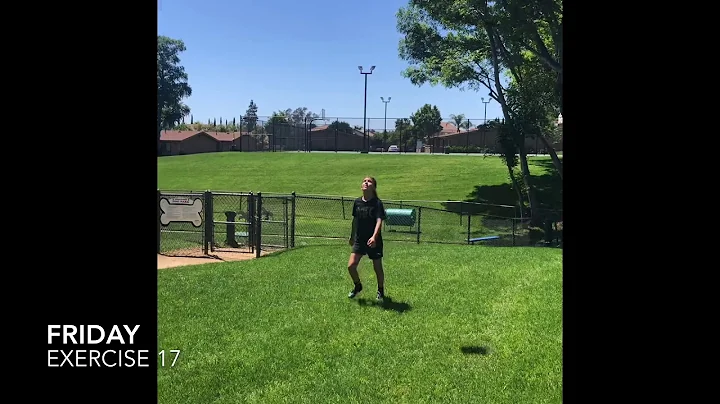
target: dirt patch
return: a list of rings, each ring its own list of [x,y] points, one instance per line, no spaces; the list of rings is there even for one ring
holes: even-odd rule
[[[213,252],[213,256],[191,257],[182,257],[157,254],[157,268],[160,269],[169,268],[192,265],[196,265],[208,263],[218,263],[223,262],[248,260],[256,258],[255,253],[237,252],[223,252],[218,251]],[[271,251],[262,251],[261,256],[271,253]]]

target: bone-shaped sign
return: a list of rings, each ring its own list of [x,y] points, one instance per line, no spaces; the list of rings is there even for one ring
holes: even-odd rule
[[[162,225],[165,226],[172,222],[190,222],[195,227],[200,227],[202,223],[202,218],[200,214],[203,208],[203,202],[199,199],[195,199],[191,205],[185,204],[171,204],[167,199],[163,198],[160,202],[160,207],[162,211],[160,219]]]

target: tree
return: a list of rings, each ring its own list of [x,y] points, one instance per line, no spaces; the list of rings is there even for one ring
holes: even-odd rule
[[[192,90],[188,83],[188,76],[180,62],[179,54],[187,49],[182,41],[164,36],[158,36],[157,55],[157,136],[158,156],[160,152],[160,137],[163,129],[172,127],[180,122],[182,118],[190,113],[190,108],[181,102],[185,98],[191,96]]]
[[[454,121],[458,134],[461,130],[461,128],[465,128],[467,125],[465,121],[465,116],[464,114],[460,114],[456,115],[451,113],[450,118]]]
[[[407,118],[401,118],[395,120],[395,130],[396,140],[400,146],[401,150],[405,150],[406,146],[409,141],[413,140],[413,126],[411,120]]]
[[[523,131],[532,137],[540,140],[551,156],[553,163],[561,178],[563,173],[562,163],[550,142],[559,139],[556,123],[557,112],[558,108],[556,102],[559,98],[555,91],[556,78],[554,73],[550,68],[536,61],[532,63],[526,63],[515,68],[516,73],[521,80],[513,77],[506,91],[506,96],[509,109],[514,112],[516,119],[524,125]],[[531,60],[535,56],[529,56]]]
[[[266,123],[265,126],[265,132],[269,134],[275,134],[277,127],[281,126],[285,126],[289,124],[286,113],[286,111],[277,111],[272,113],[272,115]]]
[[[343,121],[338,121],[336,120],[329,125],[329,129],[337,130],[338,132],[342,132],[350,134],[353,133],[353,129],[351,125],[347,122]]]
[[[291,109],[285,109],[285,114],[288,119],[290,123],[296,126],[302,126],[310,124],[310,128],[316,127],[312,120],[320,116],[311,111],[306,107],[299,107],[293,110]]]
[[[512,94],[506,95],[510,86],[515,86],[519,93],[527,94],[526,77],[523,70],[528,64],[543,64],[557,74],[554,89],[557,109],[562,110],[561,88],[562,84],[562,0],[505,0],[469,2],[456,0],[410,0],[409,5],[398,12],[398,30],[405,35],[400,44],[400,56],[411,64],[404,73],[415,85],[426,83],[477,90],[486,88],[502,108],[508,138],[515,142],[524,184],[527,190],[533,220],[537,205],[524,146],[524,138],[534,132],[538,137],[543,135],[536,129],[542,125],[530,121],[539,119],[538,109],[527,106],[520,108],[513,100]],[[521,97],[514,97],[519,102],[527,102]]]
[[[287,124],[289,123],[288,118],[285,111],[277,111],[272,113],[272,115],[267,123]]]
[[[246,111],[244,118],[243,118],[246,123],[247,129],[248,132],[252,132],[256,127],[258,118],[257,114],[258,108],[252,99]]]
[[[415,140],[422,139],[426,141],[432,136],[442,130],[441,122],[443,121],[439,110],[436,106],[432,106],[429,104],[425,104],[417,111],[410,116],[414,130],[413,133]]]

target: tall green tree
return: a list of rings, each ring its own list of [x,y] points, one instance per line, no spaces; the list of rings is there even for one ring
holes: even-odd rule
[[[258,109],[257,105],[251,100],[243,119],[246,123],[247,131],[252,132],[256,128],[258,119],[257,113]]]
[[[489,95],[499,103],[505,119],[507,138],[515,143],[524,184],[527,191],[532,217],[537,205],[523,139],[531,134],[543,136],[538,132],[540,109],[526,105],[520,107],[518,103],[526,102],[532,75],[526,75],[528,65],[540,64],[555,75],[555,84],[550,88],[554,90],[556,111],[562,111],[561,87],[562,80],[562,0],[498,0],[494,1],[458,0],[410,0],[408,6],[398,11],[398,30],[405,35],[400,44],[400,56],[411,64],[404,73],[414,85],[429,84],[489,91]],[[553,101],[544,107],[546,112],[551,110]],[[558,167],[559,160],[553,161]],[[518,89],[514,93],[510,88]]]
[[[180,62],[180,53],[184,52],[186,48],[183,41],[163,36],[158,36],[157,54],[157,151],[160,155],[160,137],[163,129],[171,128],[180,123],[182,119],[190,113],[190,108],[182,103],[183,99],[192,95],[192,90],[188,82],[188,76]]]
[[[401,118],[395,120],[395,127],[394,134],[396,137],[399,146],[404,150],[409,142],[414,139],[412,121],[408,118]]]
[[[306,107],[300,107],[293,109],[285,109],[285,115],[290,123],[295,126],[303,126],[309,124],[311,128],[317,126],[313,123],[313,119],[319,118],[319,115],[313,112]]]
[[[276,131],[278,131],[281,125],[288,125],[288,120],[286,115],[286,111],[275,111],[265,124],[265,131],[269,134],[275,134]]]
[[[453,121],[455,124],[458,134],[461,130],[461,128],[465,128],[465,126],[467,126],[464,114],[451,114],[450,117]]]
[[[427,140],[435,134],[442,130],[441,121],[442,123],[442,116],[437,106],[428,104],[425,104],[410,116],[413,125],[414,131],[413,130],[415,140],[421,139],[427,142]]]

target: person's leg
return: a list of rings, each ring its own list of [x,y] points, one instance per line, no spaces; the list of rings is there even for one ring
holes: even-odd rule
[[[378,243],[375,247],[368,250],[368,257],[372,260],[373,264],[373,268],[376,275],[378,291],[377,296],[378,301],[384,299],[384,271],[382,259],[383,257],[383,247],[382,243]]]
[[[360,283],[360,280],[357,268],[362,255],[361,253],[351,252],[348,263],[348,271],[353,282],[356,284]]]
[[[382,260],[382,257],[372,260],[374,270],[376,275],[378,291],[377,298],[380,300],[384,298],[384,272]]]
[[[362,286],[357,269],[360,260],[363,254],[359,252],[355,252],[355,248],[350,256],[348,263],[348,271],[351,278],[354,284],[354,289],[349,293],[348,297],[351,298],[355,297],[362,289]]]

